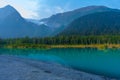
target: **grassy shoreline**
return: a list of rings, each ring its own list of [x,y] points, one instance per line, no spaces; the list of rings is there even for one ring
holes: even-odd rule
[[[120,48],[120,44],[92,44],[88,45],[52,45],[51,48],[95,48],[100,49],[113,48],[118,48],[116,49]]]
[[[17,44],[19,45],[16,44],[12,45],[14,44],[10,45],[4,45],[3,48],[12,48],[25,49],[33,48],[38,49],[46,49],[59,48],[96,48],[100,49],[113,48],[120,48],[120,44],[91,44],[85,45],[81,44],[75,45],[61,45],[63,44],[59,45],[48,45],[34,44],[19,44],[21,45]]]

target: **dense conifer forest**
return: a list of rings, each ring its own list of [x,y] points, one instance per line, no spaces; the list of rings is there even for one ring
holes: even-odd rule
[[[106,35],[104,36],[100,35],[102,36],[63,36],[55,37],[39,38],[31,38],[27,37],[23,38],[9,39],[0,39],[0,46],[3,47],[5,46],[10,47],[19,47],[17,46],[24,47],[33,48],[37,47],[41,48],[42,47],[46,47],[48,45],[90,45],[95,44],[93,45],[98,44],[118,44],[116,45],[120,44],[120,36],[118,35],[113,35],[115,36],[111,35],[112,36],[108,35],[110,36]]]

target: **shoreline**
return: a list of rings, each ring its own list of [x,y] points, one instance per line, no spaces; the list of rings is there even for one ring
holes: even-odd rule
[[[63,67],[62,65],[55,63],[51,63],[39,61],[35,60],[27,59],[11,56],[0,55],[0,80],[14,80],[12,79],[16,80],[20,79],[25,80],[49,80],[47,79],[52,80],[107,80],[105,79],[110,80],[116,80],[118,79],[113,79],[106,77],[98,75],[93,74],[80,71],[72,69],[73,68]]]
[[[80,44],[81,45],[77,44],[79,45],[65,45],[67,44],[63,45],[62,44],[60,45],[48,45],[34,44],[22,44],[18,45],[6,45],[3,47],[0,48],[6,48],[11,49],[9,48],[13,49],[11,48],[25,49],[30,49],[30,48],[34,49],[32,48],[37,49],[46,49],[59,48],[96,48],[102,50],[109,48],[112,49],[120,49],[120,44],[92,44],[86,45],[82,44],[84,45]]]
[[[104,48],[102,49],[107,48],[120,48],[120,44],[92,44],[88,45],[52,45],[51,48],[96,48],[101,49]]]

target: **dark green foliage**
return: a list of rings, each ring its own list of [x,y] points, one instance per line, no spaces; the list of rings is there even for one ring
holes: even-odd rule
[[[74,35],[82,35],[80,36],[85,35],[120,35],[120,12],[118,11],[111,11],[107,12],[102,12],[91,14],[88,15],[80,18],[72,22],[64,31],[59,34],[60,35],[65,35],[69,36]]]
[[[89,6],[85,7],[71,11],[66,12],[57,14],[52,16],[48,18],[42,19],[41,21],[46,23],[48,25],[54,27],[61,27],[62,25],[66,25],[65,26],[72,22],[74,20],[80,17],[93,13],[98,12],[102,12],[109,11],[113,10],[113,9],[103,6]]]
[[[113,11],[114,9],[109,8],[104,6],[89,6],[85,7],[71,11],[66,12],[62,13],[59,13],[55,15],[52,15],[51,17],[40,20],[40,22],[45,22],[43,23],[48,24],[46,25],[54,29],[53,30],[52,36],[56,35],[60,32],[64,30],[64,28],[66,28],[68,24],[69,24],[76,19],[77,19],[83,16],[94,13],[99,12]],[[116,11],[118,11],[117,9]]]
[[[118,35],[114,36],[110,36],[111,35],[107,36],[67,36],[69,37],[65,36],[54,37],[46,38],[27,38],[29,37],[24,38],[12,39],[0,40],[0,45],[6,46],[4,45],[10,45],[16,47],[16,46],[29,47],[33,48],[36,47],[41,47],[42,44],[42,46],[47,45],[77,45],[81,44],[85,45],[92,44],[120,44],[120,36]]]

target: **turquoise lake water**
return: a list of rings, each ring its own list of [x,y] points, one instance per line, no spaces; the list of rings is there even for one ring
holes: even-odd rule
[[[73,49],[69,48],[67,49],[58,49],[42,50],[28,49],[24,50],[26,49],[0,49],[0,55],[12,55],[20,57],[33,59],[38,60],[53,62],[56,62],[62,64],[62,65],[71,67],[75,69],[80,70],[87,72],[103,75],[110,77],[120,78],[120,49],[112,49],[100,50],[91,48],[81,49]]]

